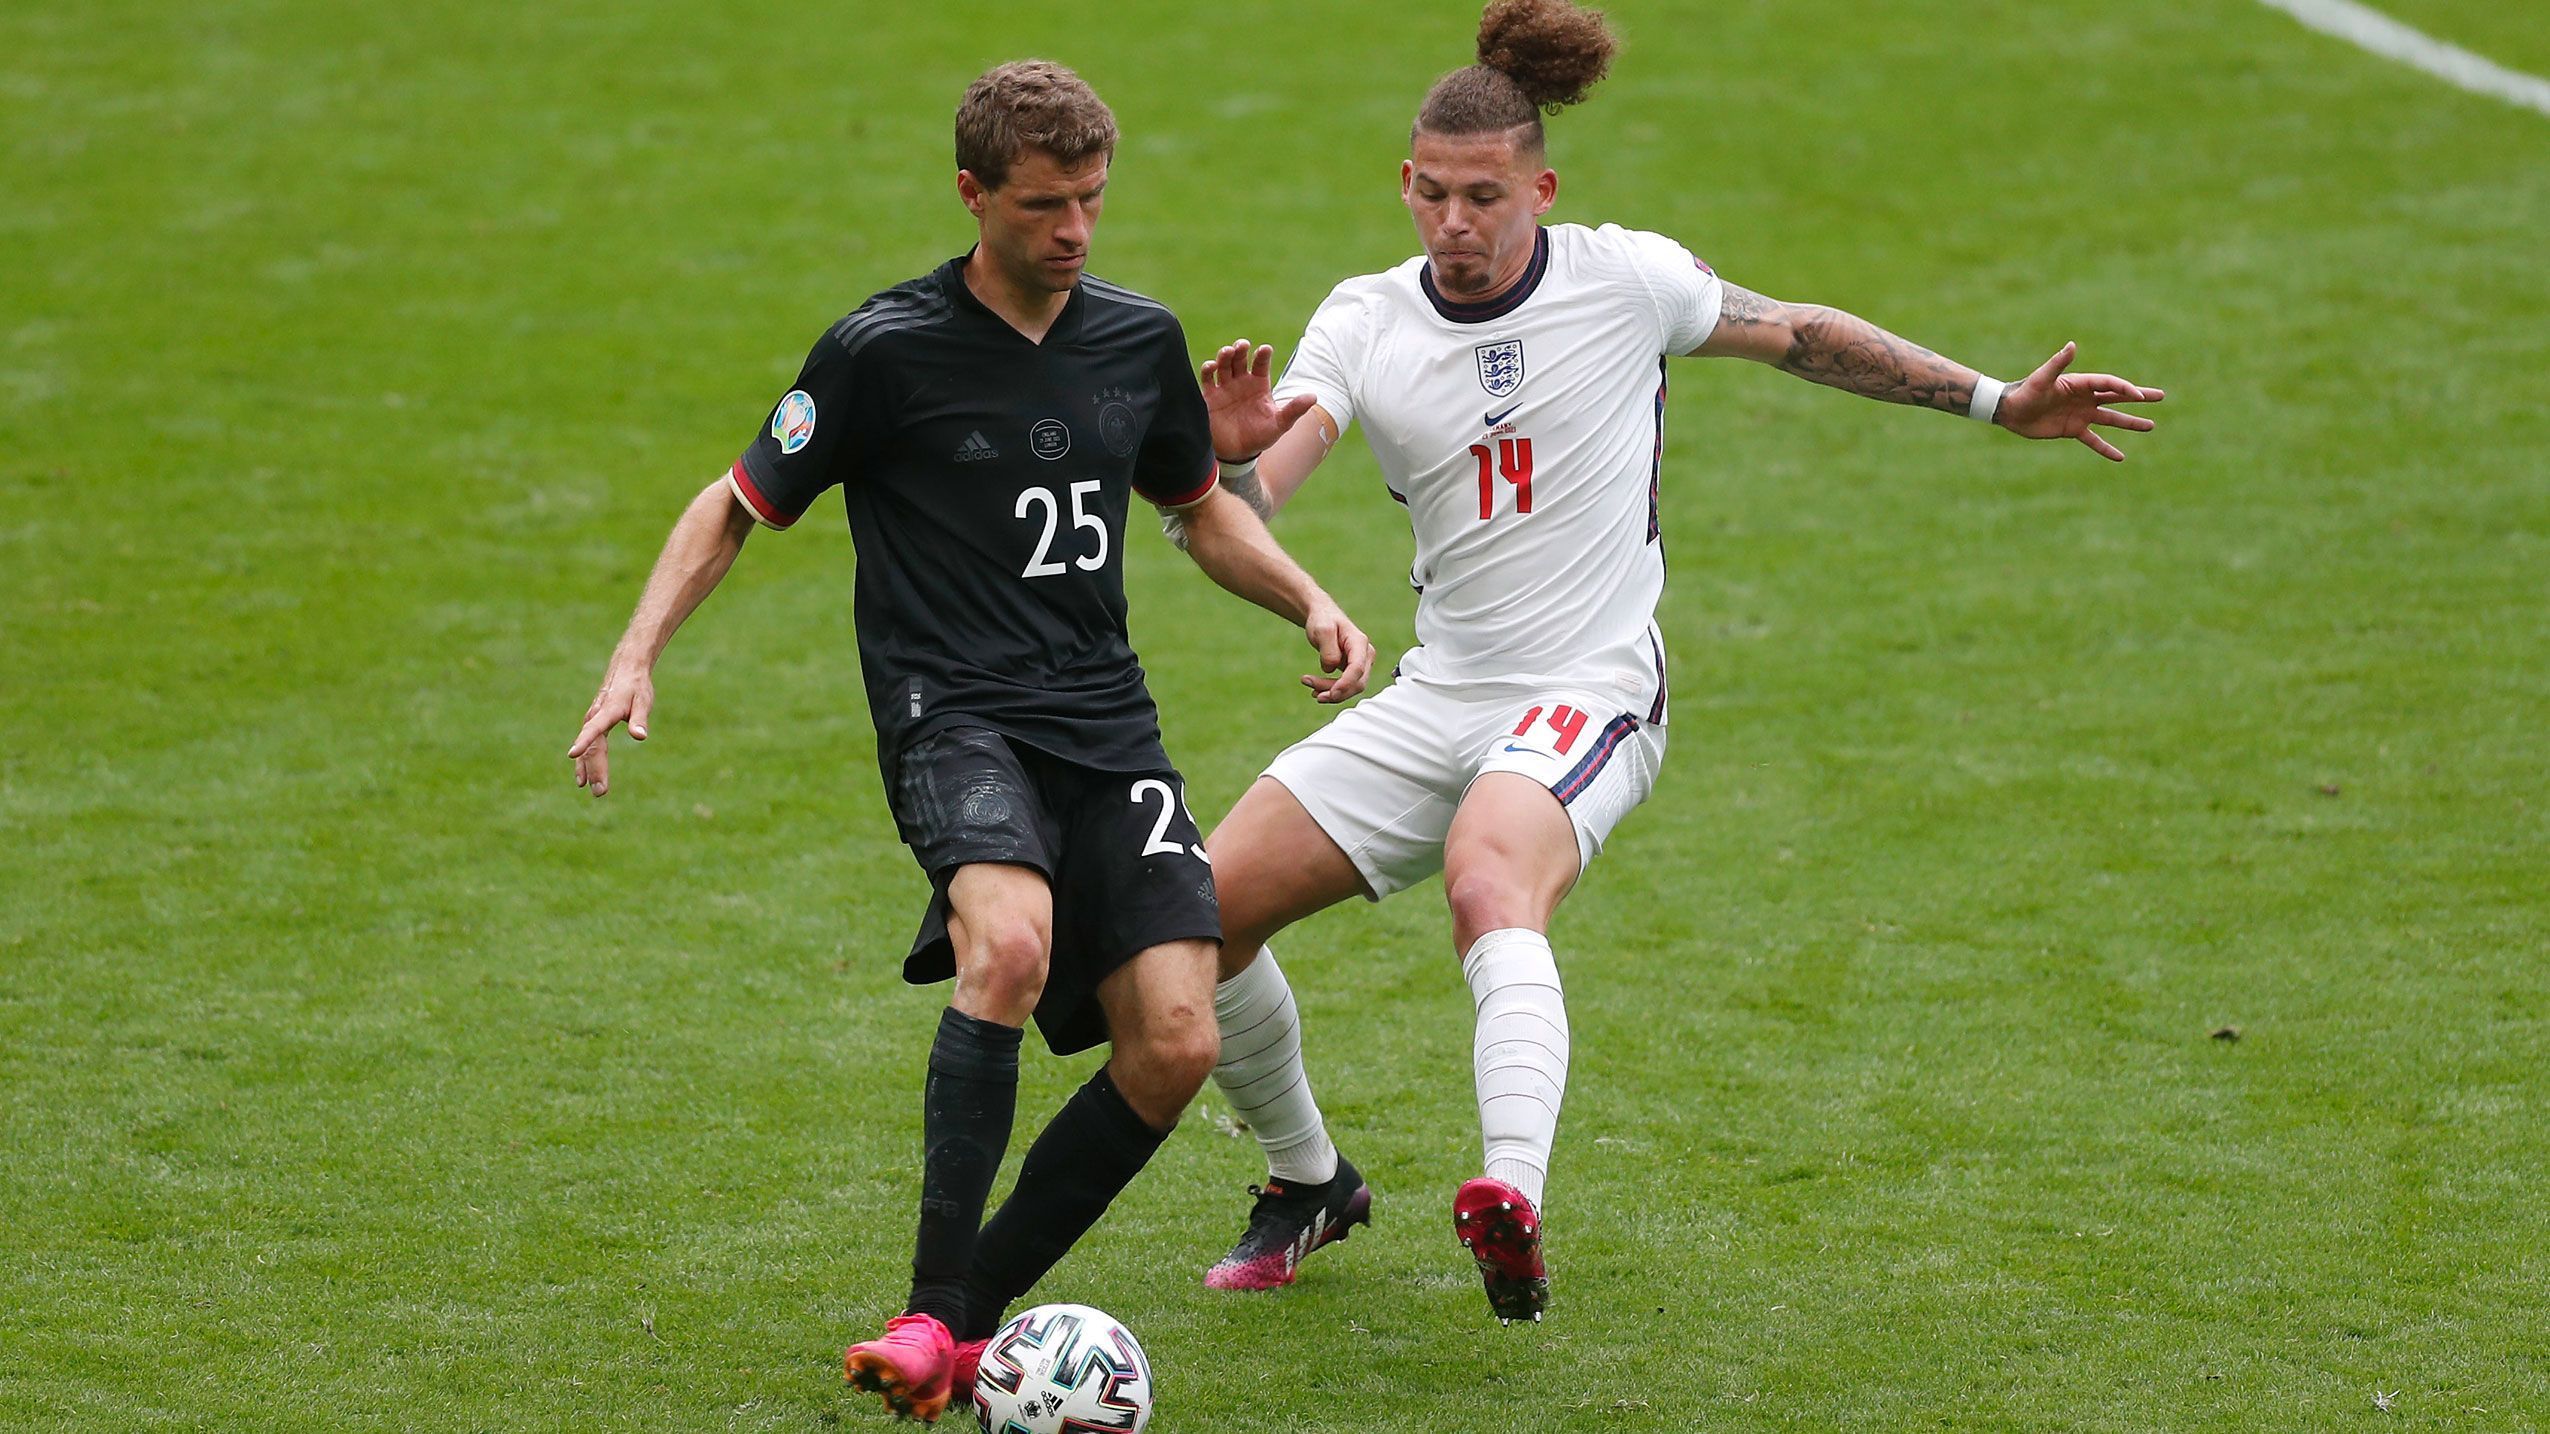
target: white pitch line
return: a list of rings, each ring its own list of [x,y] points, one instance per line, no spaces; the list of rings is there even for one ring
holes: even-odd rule
[[[2487,58],[2419,31],[2355,0],[2259,0],[2263,4],[2286,13],[2312,29],[2347,41],[2373,54],[2419,69],[2458,87],[2550,115],[2550,80],[2500,66]]]

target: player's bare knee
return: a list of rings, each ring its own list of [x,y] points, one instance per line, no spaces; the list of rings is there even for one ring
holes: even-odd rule
[[[1164,1082],[1172,1089],[1182,1092],[1181,1103],[1195,1094],[1209,1078],[1219,1059],[1219,1038],[1217,1026],[1207,1011],[1200,1020],[1183,1026],[1175,1036],[1163,1045],[1160,1058]]]
[[[1449,906],[1455,926],[1478,926],[1493,932],[1507,912],[1518,906],[1513,885],[1480,870],[1456,870],[1456,873],[1443,873],[1443,906]]]
[[[1541,918],[1524,883],[1488,868],[1468,868],[1446,874],[1445,891],[1457,938],[1463,946],[1478,933],[1511,927],[1539,925]]]
[[[1201,1041],[1188,1037],[1166,1038],[1156,1034],[1118,1043],[1110,1064],[1120,1093],[1137,1115],[1157,1129],[1171,1129],[1212,1072],[1219,1046],[1208,1021]]]
[[[1183,1008],[1147,1023],[1134,1039],[1118,1048],[1147,1091],[1182,1108],[1210,1076],[1219,1056],[1219,1031],[1209,1009]]]
[[[1022,1020],[1040,998],[1049,967],[1046,933],[1033,921],[1018,919],[986,923],[979,932],[968,932],[968,947],[961,955],[959,974],[960,995]]]

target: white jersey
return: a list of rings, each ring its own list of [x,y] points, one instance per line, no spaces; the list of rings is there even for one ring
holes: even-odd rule
[[[1665,389],[1662,359],[1694,351],[1715,329],[1723,293],[1716,275],[1671,238],[1611,225],[1543,227],[1525,277],[1504,296],[1484,304],[1458,304],[1436,292],[1422,255],[1385,272],[1341,282],[1315,313],[1277,389],[1279,399],[1309,393],[1342,426],[1360,422],[1393,497],[1406,504],[1415,541],[1418,646],[1401,661],[1401,674],[1437,684],[1486,687],[1587,686],[1621,693],[1623,708],[1657,724],[1664,720],[1664,653],[1652,619],[1665,579],[1657,512]]]

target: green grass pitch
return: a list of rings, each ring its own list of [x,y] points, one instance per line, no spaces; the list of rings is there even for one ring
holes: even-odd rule
[[[2550,246],[2550,122],[2354,51],[2255,4],[1618,0],[1628,49],[1591,104],[1552,123],[1560,217],[1667,230],[1749,288],[1838,304],[2012,378],[2060,343],[2173,395],[2125,467],[1722,363],[1675,367],[1665,476],[1675,712],[1665,777],[1559,921],[1579,1048],[1553,1183],[1551,1320],[1497,1329],[1448,1233],[1448,1194],[1476,1159],[1463,993],[1436,887],[1315,921],[1284,945],[1333,1126],[1382,1192],[1378,1224],[1271,1297],[1210,1297],[1197,1277],[1237,1231],[1258,1157],[1202,1107],[1046,1292],[1121,1314],[1155,1356],[1162,1430],[2527,1429],[2550,1423]],[[1462,3],[1035,7],[97,1],[0,9],[0,1428],[811,1429],[883,1421],[839,1386],[838,1349],[895,1308],[909,1255],[921,1057],[940,997],[895,976],[922,893],[875,791],[837,511],[759,538],[665,659],[653,742],[617,745],[613,796],[582,797],[561,754],[667,524],[741,446],[823,322],[965,245],[946,132],[962,82],[991,61],[1038,52],[1082,67],[1126,128],[1095,269],[1175,305],[1198,349],[1240,333],[1288,346],[1329,284],[1411,252],[1394,171],[1422,87],[1462,58],[1476,10]],[[1297,638],[1136,534],[1134,633],[1207,822],[1319,714],[1293,685]],[[1405,527],[1354,440],[1278,529],[1387,647],[1406,642]],[[2403,0],[2399,14],[2509,64],[2550,67],[2530,6]],[[1088,1064],[1030,1059],[1021,1125],[1043,1118]]]

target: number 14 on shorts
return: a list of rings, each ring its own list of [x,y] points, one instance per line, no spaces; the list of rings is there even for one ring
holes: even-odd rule
[[[1545,721],[1548,728],[1556,735],[1555,752],[1566,756],[1588,726],[1588,715],[1581,710],[1564,704],[1545,709],[1539,705],[1532,706],[1523,716],[1511,734],[1514,738],[1523,738],[1531,735],[1535,724]]]

